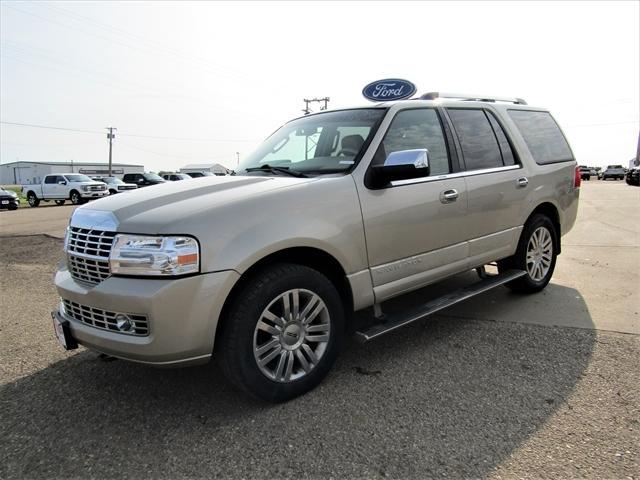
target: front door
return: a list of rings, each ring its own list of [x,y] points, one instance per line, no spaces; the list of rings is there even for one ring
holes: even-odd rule
[[[430,173],[428,177],[393,182],[387,188],[371,189],[363,184],[358,186],[363,216],[368,254],[376,302],[380,302],[399,294],[421,287],[467,268],[468,245],[466,239],[465,217],[467,212],[467,196],[465,179],[456,174],[457,162],[453,162],[450,154],[453,150],[443,130],[443,124],[440,113],[434,108],[401,109],[393,119],[371,163],[382,164],[389,153],[396,151],[423,148],[428,150]]]

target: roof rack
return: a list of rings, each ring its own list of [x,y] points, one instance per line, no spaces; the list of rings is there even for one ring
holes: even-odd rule
[[[524,99],[513,97],[498,97],[481,95],[459,94],[436,92],[429,92],[419,97],[419,99],[426,100],[434,100],[439,98],[448,99],[456,99],[466,101],[498,102],[504,102],[524,105],[528,105]]]

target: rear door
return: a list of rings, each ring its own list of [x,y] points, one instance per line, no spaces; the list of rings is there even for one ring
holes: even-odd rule
[[[42,190],[43,198],[49,199],[52,198],[60,198],[60,186],[57,181],[62,181],[65,179],[61,176],[57,175],[47,175],[44,180],[42,186]]]
[[[463,164],[468,198],[467,229],[469,245],[469,267],[475,267],[511,255],[515,251],[520,234],[522,211],[530,190],[528,177],[515,153],[502,124],[494,112],[489,109],[480,107],[446,108]]]
[[[382,164],[390,152],[421,148],[428,149],[431,176],[393,182],[390,186],[380,189],[367,188],[366,182],[357,185],[362,210],[370,268],[377,302],[436,281],[449,275],[466,269],[467,251],[465,219],[467,208],[467,198],[465,181],[457,172],[457,161],[451,156],[455,151],[450,144],[451,137],[439,111],[434,108],[412,108],[398,111],[389,126],[370,165]],[[447,192],[454,195],[447,199],[443,196]]]

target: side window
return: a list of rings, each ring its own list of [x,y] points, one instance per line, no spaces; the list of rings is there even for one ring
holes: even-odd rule
[[[47,184],[55,184],[56,182],[55,183],[56,176],[54,175],[48,175],[50,176],[46,176],[45,179],[44,183]]]
[[[509,109],[508,113],[522,135],[533,158],[539,164],[543,164],[573,160],[573,155],[567,141],[552,116],[547,112]]]
[[[448,113],[450,117],[461,145],[464,160],[467,170],[473,170],[499,167],[503,166],[502,155],[493,129],[484,111],[479,109],[447,109]]]
[[[498,122],[493,113],[487,111],[486,113],[488,117],[497,139],[502,156],[503,164],[506,166],[515,165],[516,163],[514,155],[505,133],[501,126]]]
[[[393,119],[377,152],[373,163],[382,164],[390,153],[403,150],[427,148],[428,152],[431,175],[441,175],[451,172],[446,142],[438,114],[435,109],[412,109],[399,112]]]

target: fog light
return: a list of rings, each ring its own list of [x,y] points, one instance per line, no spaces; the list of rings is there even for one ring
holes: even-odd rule
[[[126,315],[122,314],[117,314],[115,318],[117,328],[123,332],[130,332],[134,330],[134,324],[132,320]]]

